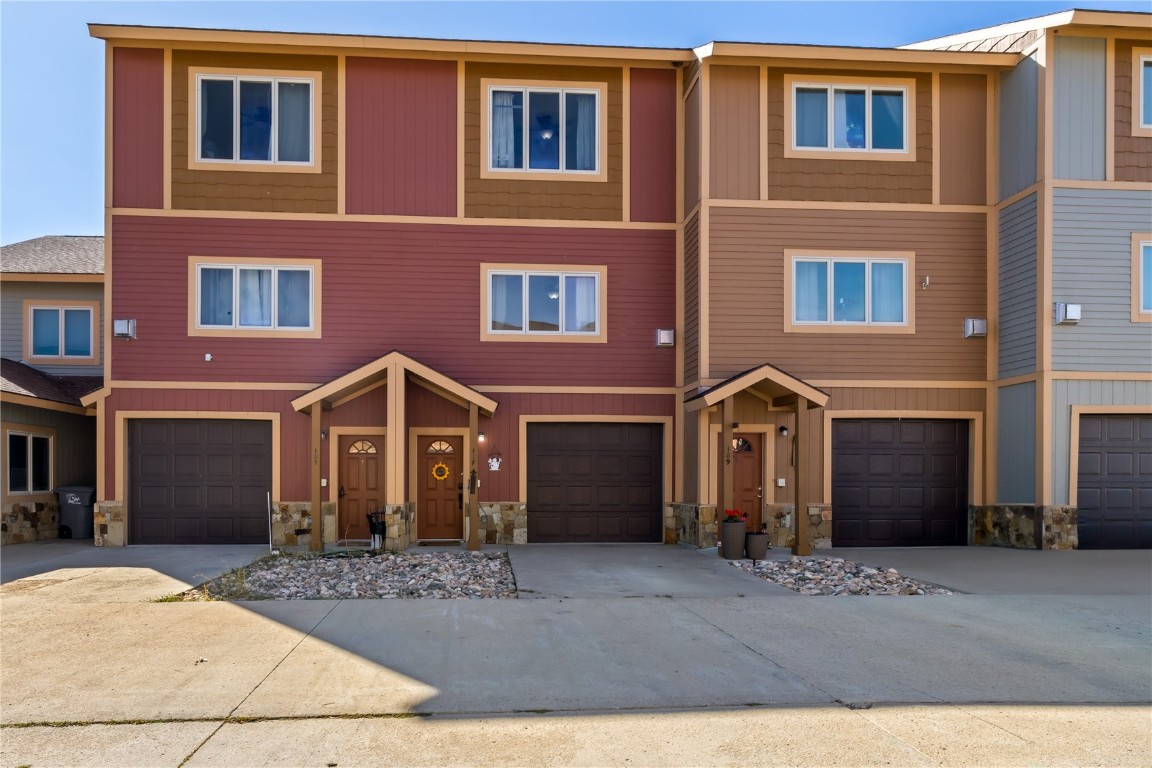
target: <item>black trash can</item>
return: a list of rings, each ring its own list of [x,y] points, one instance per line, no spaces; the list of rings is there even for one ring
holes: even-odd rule
[[[59,503],[59,537],[66,539],[91,539],[94,535],[94,506],[95,488],[90,486],[68,486],[55,489]]]

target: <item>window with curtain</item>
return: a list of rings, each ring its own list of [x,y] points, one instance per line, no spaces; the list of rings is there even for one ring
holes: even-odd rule
[[[313,79],[212,75],[197,76],[198,134],[197,160],[215,162],[311,164],[313,160]]]
[[[313,326],[313,269],[287,266],[223,265],[200,265],[197,271],[197,328],[231,328],[249,330],[268,329],[307,330]]]
[[[906,152],[909,145],[907,133],[907,89],[903,87],[793,83],[793,111],[792,140],[794,149],[814,149],[840,151]]]
[[[47,307],[37,306],[31,308],[29,317],[31,342],[30,348],[32,357],[75,358],[91,358],[93,354],[93,310],[88,307]]]
[[[902,260],[804,257],[793,259],[793,323],[798,324],[855,324],[902,325],[907,323],[907,262]]]
[[[1141,126],[1145,128],[1152,128],[1152,56],[1141,56],[1139,69],[1140,117]]]
[[[489,92],[489,166],[491,170],[549,171],[571,173],[595,173],[599,171],[599,91],[582,89],[511,87],[490,87]]]
[[[600,299],[600,274],[592,273],[491,271],[488,278],[488,332],[498,334],[599,335]]]
[[[48,436],[14,431],[8,431],[7,437],[8,494],[49,492],[53,486],[52,479],[52,438]]]

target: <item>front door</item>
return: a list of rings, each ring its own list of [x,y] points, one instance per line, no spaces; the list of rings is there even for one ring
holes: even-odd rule
[[[341,435],[339,445],[340,456],[339,471],[338,531],[337,536],[339,540],[369,540],[370,536],[366,517],[367,513],[384,507],[384,453],[382,438],[375,436]]]
[[[461,471],[463,439],[458,436],[420,436],[417,441],[418,491],[417,495],[418,509],[417,538],[424,540],[463,540],[462,477]]]
[[[733,435],[733,507],[747,514],[747,531],[759,532],[762,521],[763,483],[762,435],[751,433],[739,433]]]

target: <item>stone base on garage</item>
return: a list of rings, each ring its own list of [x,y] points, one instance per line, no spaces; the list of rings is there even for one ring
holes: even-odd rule
[[[59,511],[58,504],[54,502],[29,502],[5,504],[0,515],[0,546],[42,540],[59,538]]]
[[[479,536],[481,543],[502,545],[527,544],[527,512],[525,503],[515,502],[480,502],[479,507]]]
[[[970,508],[969,521],[969,540],[972,545],[995,546],[1026,549],[1053,550],[1069,550],[1078,548],[1077,507],[1063,506],[1012,505],[988,505]]]

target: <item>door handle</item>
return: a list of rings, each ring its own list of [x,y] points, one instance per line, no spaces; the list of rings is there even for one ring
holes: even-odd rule
[[[345,489],[343,485],[340,485],[338,489],[338,497],[341,498],[341,499],[345,497],[346,493]]]
[[[758,498],[763,498],[763,487],[762,485],[758,487],[757,499]]]

